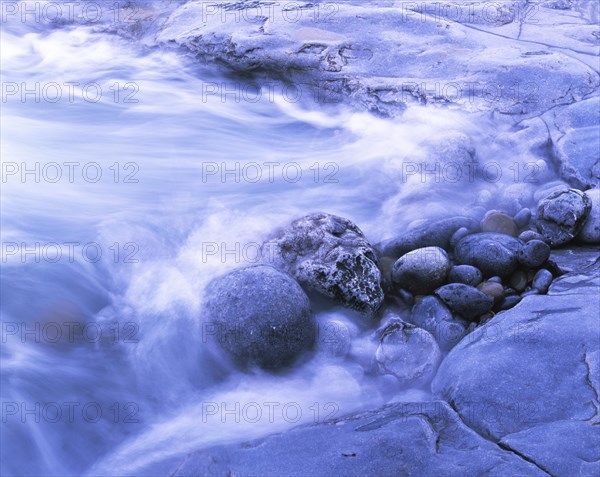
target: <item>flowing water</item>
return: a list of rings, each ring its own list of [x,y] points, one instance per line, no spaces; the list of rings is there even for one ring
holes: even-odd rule
[[[515,159],[496,156],[489,139],[495,129],[479,115],[476,120],[455,111],[412,106],[400,118],[381,118],[336,106],[308,109],[278,91],[264,92],[258,102],[238,95],[201,94],[217,85],[239,92],[242,84],[176,50],[152,49],[85,25],[56,27],[7,21],[2,30],[2,356],[2,475],[140,475],[164,459],[177,459],[204,446],[245,440],[384,403],[398,390],[388,380],[369,377],[356,361],[316,357],[280,374],[243,373],[220,363],[219,355],[207,345],[207,330],[199,321],[203,287],[213,276],[256,260],[256,247],[273,229],[303,214],[320,210],[350,218],[359,225],[373,244],[421,220],[465,212],[481,189],[497,190],[504,182],[427,180],[418,175],[402,176],[404,162],[425,157],[430,141],[452,131],[471,135],[480,154],[509,166]],[[333,319],[347,323],[358,343],[362,331],[355,315],[336,307],[319,312],[318,320]],[[426,397],[426,391],[413,391],[410,398]],[[23,83],[32,92],[22,97]]]

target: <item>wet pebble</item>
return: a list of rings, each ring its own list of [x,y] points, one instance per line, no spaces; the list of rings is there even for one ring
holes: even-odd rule
[[[439,288],[435,291],[435,295],[442,300],[451,311],[468,320],[473,320],[477,318],[491,310],[493,305],[493,298],[474,287],[468,285],[457,283],[452,283]]]
[[[523,292],[527,286],[528,281],[527,280],[527,274],[523,271],[519,270],[512,275],[509,280],[509,285],[519,293]]]
[[[551,272],[545,269],[540,269],[536,274],[533,279],[532,286],[533,289],[538,291],[541,294],[545,294],[548,290],[549,287],[553,280],[553,276]]]
[[[566,243],[573,239],[582,229],[589,215],[591,208],[591,201],[584,193],[576,189],[569,189],[567,190],[560,190],[548,196],[539,202],[538,207],[536,224],[539,232],[551,246],[555,247]]]
[[[529,268],[536,268],[542,266],[549,258],[551,251],[550,246],[543,241],[539,240],[532,240],[525,243],[525,244],[518,253],[518,259],[521,264]]]
[[[429,293],[444,283],[450,269],[450,261],[446,252],[441,247],[426,247],[415,250],[404,255],[397,260],[392,269],[392,280],[395,285],[399,287],[407,290],[416,295]]]
[[[516,225],[512,218],[506,214],[498,211],[488,211],[485,215],[481,222],[480,227],[482,232],[498,233],[516,237],[518,234],[518,230]]]
[[[528,208],[524,208],[516,214],[513,219],[516,226],[520,229],[522,229],[528,225],[530,221],[532,214],[530,209]]]
[[[499,283],[491,281],[486,281],[477,286],[477,289],[490,296],[494,299],[494,304],[497,305],[504,299],[504,290],[503,286]]]
[[[483,277],[481,271],[475,267],[468,265],[458,265],[452,267],[448,276],[448,281],[451,283],[461,283],[472,286],[476,286],[481,283]]]

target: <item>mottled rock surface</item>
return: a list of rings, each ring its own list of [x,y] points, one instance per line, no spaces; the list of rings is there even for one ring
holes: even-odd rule
[[[565,191],[558,191],[551,194],[539,202],[537,213],[536,224],[539,232],[551,246],[560,246],[570,241],[577,236],[583,227],[588,217],[591,210],[591,201],[584,193],[576,189],[570,189]]]
[[[383,293],[381,286],[381,274],[378,268],[375,252],[360,229],[349,220],[326,213],[315,213],[296,220],[289,226],[275,233],[263,246],[262,257],[275,267],[291,274],[304,287],[318,292],[356,310],[370,314],[376,311],[382,303]]]

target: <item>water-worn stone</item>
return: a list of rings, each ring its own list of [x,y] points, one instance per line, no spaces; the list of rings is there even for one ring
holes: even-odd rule
[[[276,267],[291,274],[302,286],[334,299],[347,306],[368,314],[374,313],[383,302],[383,291],[381,287],[381,273],[378,268],[375,252],[360,229],[349,220],[326,213],[315,213],[293,221],[290,226],[278,231],[268,241],[263,244],[261,256]]]
[[[477,227],[477,222],[471,218],[463,217],[455,217],[453,218],[445,219],[422,226],[408,232],[400,237],[382,242],[378,247],[381,251],[382,255],[397,258],[409,252],[420,248],[429,247],[438,247],[447,249],[450,243],[450,239],[458,229],[465,228],[470,231]]]
[[[499,283],[491,281],[487,281],[478,285],[477,289],[488,295],[492,297],[496,306],[501,303],[504,298],[504,290],[503,286]]]
[[[564,191],[558,191],[548,196],[539,202],[537,212],[536,224],[539,232],[548,242],[551,246],[555,247],[566,243],[573,239],[581,230],[589,215],[591,208],[591,201],[584,193],[576,189],[571,189]]]
[[[589,199],[591,206],[590,213],[581,230],[577,238],[583,242],[589,244],[600,244],[600,188],[596,188],[584,192],[585,196]]]
[[[509,282],[510,286],[520,293],[524,291],[527,286],[528,281],[527,279],[527,275],[523,270],[519,270],[510,276]]]
[[[518,295],[507,295],[500,304],[499,309],[502,310],[506,310],[511,308],[518,304],[521,301],[522,297]]]
[[[530,221],[532,216],[532,211],[528,208],[522,208],[513,218],[515,224],[519,229],[523,229],[528,225]]]
[[[411,315],[411,322],[421,328],[427,331],[433,335],[442,351],[448,351],[462,339],[466,333],[466,323],[459,319],[455,319],[449,309],[435,296],[426,296],[417,301],[412,310]]]
[[[454,248],[459,241],[470,233],[468,229],[465,227],[461,227],[453,234],[451,238],[449,243],[450,247]]]
[[[540,234],[539,233],[532,230],[524,230],[518,237],[518,239],[525,243],[532,240],[539,240],[544,241],[544,237]]]
[[[297,282],[289,275],[267,265],[257,265],[233,271],[213,280],[206,286],[203,313],[206,321],[214,326],[217,343],[239,364],[246,366],[257,365],[264,368],[272,369],[291,364],[301,353],[313,346],[315,335],[315,324],[308,297]]]
[[[598,475],[600,471],[600,393],[600,341],[598,337],[598,288],[600,284],[600,265],[592,258],[584,268],[553,281],[547,296],[531,295],[526,297],[513,309],[500,313],[455,346],[442,363],[432,384],[433,393],[451,402],[466,424],[482,436],[494,441],[535,463],[550,475]]]
[[[503,234],[493,233],[479,233],[470,235],[461,240],[454,249],[454,259],[457,264],[466,264],[475,266],[483,273],[484,277],[488,277],[496,275],[503,277],[507,277],[515,271],[518,265],[517,254],[522,246],[521,242],[515,238]]]
[[[532,288],[536,290],[541,294],[546,293],[553,280],[553,276],[551,272],[545,269],[540,269],[536,274],[533,279],[532,284]]]
[[[513,219],[508,215],[498,211],[488,211],[482,220],[480,226],[482,232],[500,233],[516,237],[518,233],[517,227]]]
[[[493,298],[477,289],[468,285],[457,283],[454,283],[443,286],[435,291],[435,295],[441,299],[451,311],[468,320],[473,320],[486,313],[492,309],[493,303]]]
[[[552,249],[544,241],[538,240],[531,240],[524,244],[518,253],[518,259],[521,264],[529,268],[537,268],[544,264],[548,259]]]
[[[397,319],[389,321],[378,333],[379,342],[374,359],[375,370],[380,374],[391,374],[397,378],[403,387],[423,385],[430,382],[436,371],[441,358],[440,349],[435,339],[430,333],[423,329]]]
[[[395,285],[400,288],[406,289],[414,294],[419,295],[428,294],[444,283],[450,269],[450,261],[446,252],[442,249],[438,247],[426,247],[409,252],[398,259],[395,263],[392,270],[392,280]]]
[[[456,265],[451,268],[449,273],[448,278],[449,283],[461,283],[472,286],[477,286],[483,280],[483,276],[480,270],[470,265]]]

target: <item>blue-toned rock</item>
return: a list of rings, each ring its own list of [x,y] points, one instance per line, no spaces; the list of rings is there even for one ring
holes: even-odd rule
[[[550,246],[543,241],[539,240],[531,240],[525,243],[518,253],[518,259],[521,264],[529,268],[536,268],[542,266],[547,261],[550,256],[551,250]]]
[[[455,263],[475,266],[483,273],[484,277],[498,276],[503,277],[510,276],[516,269],[518,265],[517,255],[522,246],[522,242],[515,238],[507,235],[495,233],[480,233],[469,235],[461,240],[456,246],[454,250],[454,255]]]
[[[304,287],[336,300],[345,305],[371,316],[382,303],[384,296],[381,284],[381,273],[377,265],[376,253],[360,229],[348,219],[325,213],[315,213],[293,221],[291,225],[276,232],[273,237],[263,244],[261,256],[270,264],[290,274]]]
[[[533,279],[532,284],[532,288],[542,294],[546,293],[553,280],[553,276],[551,272],[545,269],[540,269],[536,274]]]
[[[452,267],[449,273],[448,278],[449,283],[461,283],[475,287],[483,281],[483,276],[480,270],[470,265],[457,265]]]
[[[232,358],[235,362],[245,367],[256,366],[268,369],[274,369],[289,365],[303,352],[311,348],[314,342],[316,328],[308,297],[297,282],[289,275],[265,264],[236,270],[215,279],[206,286],[203,313],[205,321],[214,327],[216,341]]]
[[[579,234],[578,238],[583,242],[589,244],[600,244],[600,188],[596,188],[587,191],[583,194],[590,200],[591,208],[589,215],[584,224]]]
[[[449,309],[453,312],[468,320],[474,320],[488,312],[492,309],[494,301],[492,297],[473,287],[468,285],[456,283],[452,283],[444,286],[435,291],[435,295],[442,300]]]
[[[398,259],[395,263],[392,269],[392,282],[399,288],[405,289],[416,295],[428,294],[445,282],[450,268],[450,261],[446,252],[442,249],[438,247],[426,247],[409,252]]]
[[[417,301],[411,312],[411,322],[421,328],[427,331],[433,335],[442,351],[448,351],[462,339],[466,333],[467,323],[459,319],[455,319],[449,309],[435,296],[426,296]]]
[[[558,191],[549,195],[538,203],[536,224],[539,232],[552,247],[560,246],[572,240],[582,229],[589,215],[591,208],[591,201],[584,193],[576,189],[569,189],[564,191]]]

